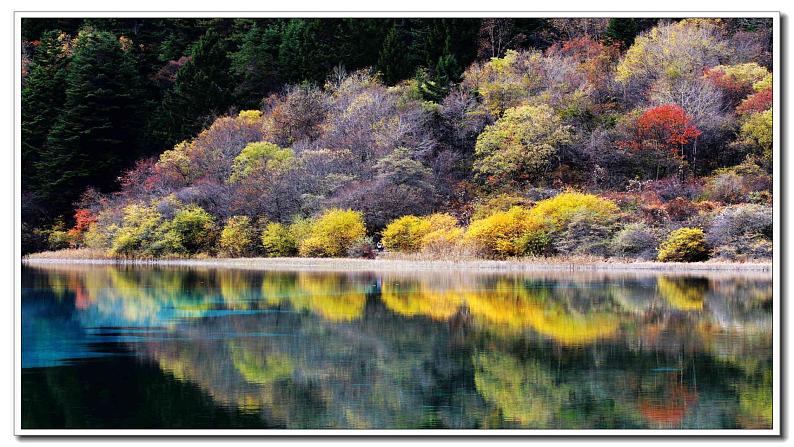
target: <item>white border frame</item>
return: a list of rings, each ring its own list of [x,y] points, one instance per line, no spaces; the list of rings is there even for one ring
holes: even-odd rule
[[[684,11],[636,12],[554,12],[476,11],[459,12],[427,11],[348,11],[210,12],[178,12],[160,11],[138,12],[36,12],[14,11],[14,83],[15,97],[14,120],[15,131],[14,146],[14,263],[14,434],[18,436],[197,436],[379,436],[383,435],[402,436],[629,436],[781,436],[781,301],[780,263],[781,259],[781,126],[781,96],[780,81],[782,73],[780,42],[780,12],[688,12]],[[771,429],[686,429],[682,430],[654,429],[567,429],[390,429],[368,430],[342,429],[26,429],[21,427],[21,237],[21,19],[38,17],[135,17],[148,18],[171,17],[329,17],[518,17],[533,18],[568,17],[638,17],[671,18],[700,17],[709,18],[758,17],[771,18],[773,22],[773,209],[774,218],[773,237],[774,242],[773,261],[773,424]]]

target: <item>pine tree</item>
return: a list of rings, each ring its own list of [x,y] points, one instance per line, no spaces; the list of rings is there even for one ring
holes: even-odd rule
[[[378,61],[386,36],[393,27],[393,20],[387,19],[363,18],[344,18],[339,24],[340,32],[336,33],[340,40],[337,58],[344,66],[351,70],[374,66]]]
[[[605,38],[608,43],[618,43],[624,48],[630,47],[639,31],[636,20],[632,18],[610,18],[605,34]]]
[[[439,57],[434,70],[435,75],[434,77],[436,82],[444,88],[444,97],[452,84],[460,81],[460,75],[462,74],[462,70],[457,61],[457,59],[452,53],[446,53]]]
[[[225,113],[232,103],[232,85],[230,73],[230,62],[227,56],[227,42],[211,28],[197,42],[189,53],[190,60],[179,69],[173,87],[165,94],[159,115],[159,124],[163,142],[170,145],[196,134],[215,116]]]
[[[50,31],[44,33],[36,49],[28,75],[21,93],[22,97],[21,132],[23,189],[27,191],[34,191],[36,187],[36,180],[35,167],[47,140],[47,136],[54,123],[59,111],[62,107],[65,99],[64,83],[65,71],[68,56],[64,50],[64,44],[61,33],[57,31]]]
[[[88,185],[106,190],[112,186],[115,178],[106,174],[123,170],[139,155],[136,143],[143,111],[140,102],[140,79],[136,70],[134,58],[125,51],[116,36],[110,33],[86,28],[78,34],[74,52],[65,76],[65,99],[63,108],[50,133],[36,166],[38,185],[37,198],[50,205],[56,213],[66,212]]]
[[[242,108],[258,108],[263,98],[269,93],[277,89],[280,82],[277,62],[281,40],[281,23],[275,23],[269,24],[254,22],[250,28],[240,34],[238,50],[230,54],[231,70],[235,77],[235,83],[234,95],[237,100],[237,104]]]
[[[327,74],[339,61],[332,41],[335,33],[327,31],[335,26],[332,20],[312,19],[291,19],[285,26],[279,51],[278,63],[285,82],[299,83],[305,81],[322,82]]]
[[[377,66],[383,77],[385,83],[392,85],[410,76],[412,68],[408,58],[409,54],[405,36],[395,24],[386,35],[380,52]]]

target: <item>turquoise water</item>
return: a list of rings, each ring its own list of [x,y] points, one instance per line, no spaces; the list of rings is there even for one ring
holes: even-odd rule
[[[56,265],[22,268],[22,428],[748,428],[770,428],[772,415],[772,281],[768,275],[663,276],[644,274],[555,273],[506,275],[449,272],[435,274],[267,272],[228,269]]]

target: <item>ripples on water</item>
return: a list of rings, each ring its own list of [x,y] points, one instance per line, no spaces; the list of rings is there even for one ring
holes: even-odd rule
[[[702,277],[576,273],[505,274],[449,273],[430,274],[271,272],[221,269],[91,266],[23,267],[22,312],[22,428],[263,428],[770,428],[772,420],[772,281],[768,275]]]

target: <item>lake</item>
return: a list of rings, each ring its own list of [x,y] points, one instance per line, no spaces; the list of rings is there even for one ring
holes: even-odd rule
[[[240,269],[62,264],[22,267],[22,428],[508,428],[563,429],[626,428],[679,429],[770,428],[772,421],[772,279],[767,273],[678,275],[555,272],[496,274],[470,272],[400,273],[275,272]]]

